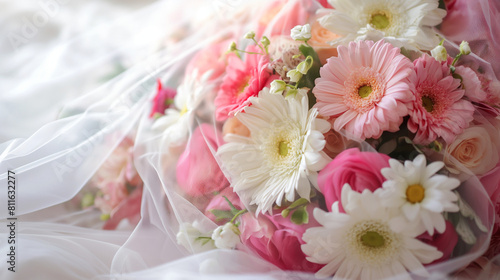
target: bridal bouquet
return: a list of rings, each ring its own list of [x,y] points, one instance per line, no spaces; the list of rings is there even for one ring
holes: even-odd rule
[[[381,279],[395,276],[403,279],[453,274],[481,256],[492,258],[500,253],[498,220],[500,132],[500,87],[490,63],[475,54],[476,39],[466,32],[453,34],[454,40],[448,39],[444,31],[450,25],[442,20],[447,14],[445,3],[434,0],[338,0],[320,1],[274,1],[258,16],[246,20],[250,30],[235,30],[205,45],[181,68],[184,73],[161,78],[150,112],[150,135],[158,135],[156,142],[143,148],[160,154],[155,166],[171,206],[171,212],[179,223],[177,241],[192,253],[218,248],[244,251],[257,255],[281,269],[314,273],[316,277],[342,279]],[[455,1],[446,1],[450,16]]]

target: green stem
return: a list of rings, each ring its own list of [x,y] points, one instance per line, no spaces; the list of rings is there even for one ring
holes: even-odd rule
[[[244,210],[241,210],[237,213],[236,214],[230,221],[230,223],[235,223],[233,222],[237,219],[236,218],[245,213],[248,212],[246,209],[242,209]]]
[[[454,66],[459,59],[462,55],[462,53],[459,53],[454,59],[451,65]]]
[[[267,55],[265,53],[251,52],[244,51],[242,50],[237,50],[239,49],[235,50],[242,53],[252,54],[265,55]]]

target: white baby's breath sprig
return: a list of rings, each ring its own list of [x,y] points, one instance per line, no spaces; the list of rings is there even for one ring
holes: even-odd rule
[[[285,82],[281,80],[275,80],[271,82],[270,86],[270,93],[275,94],[282,94],[285,90],[287,86]]]
[[[215,246],[220,249],[232,249],[236,247],[240,242],[240,232],[237,226],[235,226],[232,222],[228,222],[222,226],[217,227],[214,231],[211,237],[214,241]]]
[[[296,68],[298,71],[304,75],[306,75],[309,70],[313,65],[314,60],[313,60],[312,56],[307,56],[305,60],[299,63]]]
[[[307,42],[311,37],[311,26],[308,24],[304,24],[306,25],[298,25],[291,29],[291,36],[294,40]]]
[[[303,75],[299,70],[295,69],[294,69],[287,72],[287,77],[290,78],[290,81],[296,83],[301,79]]]
[[[471,50],[468,42],[466,41],[462,41],[462,43],[460,45],[460,53],[464,55],[469,55],[471,52]]]
[[[251,31],[249,32],[247,32],[244,36],[245,39],[254,39],[256,35],[255,32]]]
[[[452,66],[456,66],[455,65],[461,57],[463,55],[469,55],[471,52],[471,50],[468,42],[463,40],[459,47],[460,51],[460,52],[454,59],[452,63]]]
[[[431,50],[431,55],[438,61],[442,62],[447,60],[448,55],[446,50],[443,45],[438,45],[438,46]]]

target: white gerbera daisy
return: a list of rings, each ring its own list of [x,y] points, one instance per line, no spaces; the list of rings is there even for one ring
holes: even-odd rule
[[[422,264],[427,264],[441,257],[442,253],[435,248],[420,241],[415,238],[418,234],[411,225],[399,225],[395,231],[390,222],[397,212],[391,211],[383,205],[375,194],[367,190],[360,194],[352,190],[347,183],[342,190],[342,203],[346,213],[340,213],[338,201],[333,204],[331,214],[318,208],[314,209],[314,217],[322,226],[307,229],[302,238],[306,243],[301,247],[308,260],[312,262],[326,265],[315,274],[319,279],[334,275],[334,279],[383,279],[397,275],[399,279],[411,279],[408,271],[424,277],[429,275]]]
[[[376,41],[383,39],[397,47],[405,47],[409,49],[430,50],[436,46],[439,42],[439,38],[431,28],[441,23],[447,11],[437,8],[439,4],[437,0],[328,0],[334,9],[331,13],[319,19],[320,22],[325,28],[342,37],[332,42],[334,45],[341,44],[345,44],[351,41],[364,40],[371,40]]]
[[[286,99],[281,95],[268,93],[270,89],[266,88],[259,93],[259,97],[253,97],[249,99],[252,105],[244,108],[244,112],[235,115],[251,132],[250,138],[233,135],[227,135],[225,139],[228,143],[220,147],[217,153],[222,161],[222,167],[229,172],[232,182],[232,186],[246,205],[257,204],[257,213],[271,212],[275,202],[279,207],[284,199],[293,203],[297,192],[300,197],[309,199],[311,189],[310,182],[316,187],[317,171],[321,170],[330,160],[326,154],[322,151],[326,143],[323,134],[329,130],[330,126],[326,120],[317,118],[318,113],[317,109],[309,109],[307,96],[303,96],[300,100],[294,98]]]
[[[440,233],[444,232],[446,225],[442,212],[457,212],[459,208],[456,203],[458,197],[451,191],[460,185],[460,181],[454,178],[450,178],[444,175],[435,174],[444,167],[444,163],[439,161],[426,165],[426,159],[424,155],[419,155],[412,161],[405,161],[405,165],[394,159],[389,160],[390,167],[381,169],[382,175],[388,180],[383,183],[383,189],[379,194],[386,206],[400,209],[408,221],[416,223],[425,231],[426,230],[432,236],[435,228]]]
[[[177,93],[175,97],[173,106],[165,110],[165,114],[156,120],[152,127],[154,130],[161,131],[164,143],[169,146],[178,146],[182,145],[187,141],[196,110],[209,93],[213,93],[214,88],[214,84],[209,82],[208,81],[211,75],[212,71],[208,71],[199,77],[197,69],[187,76],[186,76],[182,84],[177,89]]]

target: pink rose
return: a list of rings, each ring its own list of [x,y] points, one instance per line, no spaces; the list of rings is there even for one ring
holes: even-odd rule
[[[390,157],[384,154],[373,152],[362,152],[357,148],[352,148],[344,151],[336,156],[324,169],[319,172],[318,179],[318,183],[320,190],[324,196],[328,210],[331,211],[331,207],[333,203],[340,200],[341,196],[341,191],[345,183],[348,183],[354,191],[361,192],[366,188],[372,192],[381,187],[385,180],[380,171],[383,167],[389,167],[389,162]],[[340,211],[343,211],[341,204]]]
[[[446,147],[444,155],[444,161],[448,169],[453,173],[458,174],[463,172],[467,172],[471,175],[482,175],[488,172],[498,164],[499,160],[499,153],[498,149],[500,141],[498,134],[500,133],[493,125],[476,125],[465,129],[463,133],[459,134],[451,144]],[[464,166],[466,170],[463,169]]]
[[[499,255],[500,253],[500,231],[497,230],[497,231],[493,233],[490,242],[488,249],[484,254],[484,256],[489,258],[493,258]],[[495,219],[498,221],[499,215],[498,217],[499,212],[500,212],[497,204],[496,215],[497,215]]]
[[[193,133],[187,147],[178,160],[176,172],[177,182],[181,189],[187,194],[195,197],[202,196],[221,190],[230,185],[220,168],[211,150],[212,148],[214,153],[222,143],[218,139],[217,134],[220,135],[220,132],[216,133],[213,126],[208,124],[200,124]]]
[[[290,35],[291,29],[297,25],[301,25],[306,23],[309,16],[308,9],[312,9],[314,4],[312,0],[302,1],[298,1],[276,0],[267,7],[266,8],[264,13],[259,20],[259,24],[257,32],[258,38],[264,34],[268,36],[283,35]]]
[[[124,200],[128,197],[128,191],[126,187],[126,183],[117,181],[109,181],[105,183],[101,183],[99,187],[100,191],[96,196],[94,201],[94,205],[99,208],[102,213],[106,214],[110,214],[113,210],[116,207]]]
[[[323,151],[331,158],[335,158],[339,154],[345,150],[349,148],[353,148],[359,146],[358,142],[351,140],[345,137],[340,133],[332,129],[330,129],[324,136],[326,143],[325,147]],[[328,120],[333,128],[333,123],[335,122],[335,118],[332,118]]]
[[[210,80],[214,80],[218,78],[225,72],[226,64],[226,56],[225,54],[230,43],[230,39],[222,42],[212,44],[195,54],[188,64],[186,68],[186,73],[190,74],[196,69],[198,69],[198,73],[202,74],[208,71],[213,71],[210,77]]]
[[[101,210],[104,214],[108,214],[112,213],[113,209],[118,206],[121,202],[127,198],[129,194],[128,186],[135,188],[142,186],[142,181],[133,164],[133,140],[129,138],[125,138],[102,165],[98,170],[91,181],[94,186],[99,188],[100,192],[95,197],[94,205]]]
[[[313,218],[312,211],[316,206],[310,204],[307,208],[309,215],[309,223],[305,225],[298,225],[294,224],[290,221],[290,217],[284,218],[279,213],[271,216],[262,214],[257,218],[250,214],[246,214],[241,217],[241,224],[239,228],[241,232],[241,240],[243,244],[266,260],[284,270],[292,270],[310,272],[316,272],[323,266],[318,264],[307,261],[306,256],[301,249],[301,245],[305,243],[301,238],[306,229],[312,227],[320,225]]]
[[[231,209],[229,204],[224,197],[225,197],[238,209],[244,209],[244,207],[240,200],[238,196],[231,187],[227,187],[218,194],[212,198],[206,207],[205,211],[205,215],[211,220],[220,225],[223,225],[230,220],[217,220],[217,217],[211,212],[214,210],[230,211]]]
[[[164,115],[165,114],[165,110],[169,108],[172,103],[173,105],[174,98],[176,95],[176,90],[168,87],[164,88],[163,87],[160,80],[158,78],[157,85],[158,83],[157,89],[157,93],[155,97],[154,97],[152,109],[149,117],[153,117],[158,114],[160,115]]]
[[[438,259],[431,263],[432,264],[438,263],[449,259],[458,241],[458,236],[455,230],[453,224],[446,220],[446,228],[444,232],[440,234],[436,232],[432,237],[426,232],[418,237],[418,239],[427,244],[435,247],[444,254],[440,259]]]
[[[475,260],[465,268],[457,272],[454,279],[498,279],[498,275],[500,275],[500,266],[497,265],[498,261],[490,260],[484,257],[480,257]]]
[[[109,221],[107,220],[102,229],[109,230],[117,229],[116,228],[123,219],[128,219],[132,225],[136,225],[139,221],[141,217],[140,215],[142,198],[142,192],[143,188],[141,187],[136,189],[114,209],[111,213]]]
[[[500,162],[496,167],[491,170],[486,174],[480,178],[480,180],[492,202],[495,208],[495,222],[493,230],[493,237],[497,234],[500,235]]]

